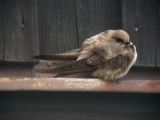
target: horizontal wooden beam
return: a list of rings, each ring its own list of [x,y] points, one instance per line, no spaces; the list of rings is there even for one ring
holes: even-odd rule
[[[0,91],[19,91],[24,90],[28,91],[28,90],[47,91],[66,91],[85,92],[129,92],[148,93],[160,93],[160,80],[130,80],[110,81],[105,81],[97,79],[71,78],[39,78],[25,77],[21,78],[5,77],[4,78],[0,78]]]

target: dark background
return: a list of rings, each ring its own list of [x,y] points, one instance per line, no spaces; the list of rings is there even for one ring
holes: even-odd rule
[[[110,93],[64,93],[42,92],[13,92],[9,93],[4,92],[0,94],[0,120],[160,120],[160,96],[157,94],[144,94]]]
[[[51,54],[73,49],[79,47],[86,38],[103,31],[107,29],[123,29],[127,31],[130,35],[133,42],[137,47],[138,55],[137,66],[145,66],[160,67],[160,21],[160,0],[0,0],[0,60],[5,61],[28,62],[33,62],[32,56],[40,54]]]

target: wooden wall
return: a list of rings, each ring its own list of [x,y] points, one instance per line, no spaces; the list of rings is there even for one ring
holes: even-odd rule
[[[44,54],[48,53],[48,54],[60,52],[73,49],[79,47],[84,40],[86,38],[107,29],[124,29],[130,33],[132,41],[136,44],[138,53],[138,59],[136,65],[139,66],[147,66],[160,67],[160,23],[159,25],[160,17],[160,4],[159,0],[130,0],[132,1],[124,0],[0,0],[0,60],[9,61],[28,62],[33,61],[32,57],[33,55]]]

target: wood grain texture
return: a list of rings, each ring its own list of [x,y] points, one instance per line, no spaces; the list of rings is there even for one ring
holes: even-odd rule
[[[25,90],[29,90],[48,91],[64,91],[91,92],[131,92],[150,93],[160,93],[160,80],[139,80],[141,79],[135,80],[134,79],[128,80],[124,80],[116,82],[112,81],[106,81],[97,79],[93,79],[73,78],[29,78],[25,77],[27,78],[0,78],[0,90],[3,91],[10,91]]]
[[[24,42],[24,47],[21,48],[23,48],[25,52],[24,61],[28,61],[28,62],[33,60],[32,57],[33,56],[40,54],[39,51],[40,47],[39,49],[39,30],[38,15],[38,11],[37,0],[23,0],[22,9],[23,7],[22,21],[22,25],[24,24],[23,30]]]
[[[88,73],[84,72],[84,73],[65,76],[62,78],[55,78],[53,77],[53,73],[49,74],[41,74],[40,76],[36,76],[36,74],[38,74],[33,71],[34,64],[28,63],[11,63],[5,62],[7,63],[0,63],[0,91],[15,91],[19,90],[20,91],[27,90],[32,91],[30,90],[41,91],[62,91],[91,92],[124,92],[155,93],[160,93],[160,78],[159,69],[151,68],[142,68],[136,67],[132,68],[128,74],[120,80],[114,81],[106,81],[98,79],[96,79],[89,75],[92,73]],[[47,62],[42,64],[47,67],[50,64],[46,66]]]
[[[0,1],[0,60],[3,60],[3,57],[4,53],[3,55],[4,51],[4,42],[5,44],[3,37],[3,21],[2,17],[3,17],[2,5],[2,1]]]
[[[122,8],[123,28],[129,32],[132,40],[135,44],[137,47],[138,56],[137,63],[136,65],[141,66],[159,66],[160,64],[160,57],[159,59],[160,49],[159,47],[160,43],[159,39],[160,31],[160,24],[159,26],[160,16],[159,17],[160,6],[159,8],[160,2],[157,0],[152,0],[154,1],[148,0],[131,0],[133,1],[122,0]]]
[[[63,0],[39,0],[38,3],[38,9],[39,13],[38,15],[39,21],[40,39],[40,53],[42,54],[49,53],[51,54],[64,51],[73,49],[78,47],[78,45],[76,33],[76,21],[75,17],[74,0],[67,0],[69,1]]]
[[[79,44],[81,45],[81,44],[86,38],[103,31],[109,29],[117,29],[121,28],[121,1],[113,0],[75,0],[76,17],[77,21],[77,27]]]
[[[51,54],[73,49],[79,47],[84,40],[89,37],[93,35],[103,31],[107,29],[115,29],[124,28],[124,30],[128,31],[134,44],[137,46],[138,56],[136,66],[143,66],[160,67],[160,47],[159,49],[160,41],[160,23],[159,25],[160,17],[160,4],[159,0],[131,0],[133,1],[122,0],[119,1],[115,0],[51,0],[0,0],[0,60],[9,61],[16,61],[20,62],[25,61],[33,61],[32,56],[40,54]]]
[[[4,55],[4,60],[18,61],[22,59],[22,53],[21,46],[23,42],[22,37],[22,30],[21,32],[22,26],[22,1],[17,1],[19,0],[14,1],[10,0],[11,1],[3,1],[3,19],[4,23],[5,21],[5,26],[2,28],[4,29],[3,32],[4,38],[3,38],[5,42]]]
[[[3,27],[3,33],[4,37],[3,38],[5,42],[4,55],[4,60],[9,61],[31,61],[32,59],[32,55],[37,54],[38,54],[39,49],[38,38],[38,23],[36,15],[37,14],[35,10],[36,10],[36,1],[28,0],[10,0],[6,1],[3,1],[3,22],[4,20]]]

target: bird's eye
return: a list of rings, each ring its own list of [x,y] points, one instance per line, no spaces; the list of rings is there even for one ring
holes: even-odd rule
[[[115,38],[116,42],[121,43],[125,42],[124,41],[123,39],[119,38]]]

